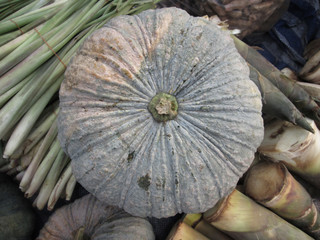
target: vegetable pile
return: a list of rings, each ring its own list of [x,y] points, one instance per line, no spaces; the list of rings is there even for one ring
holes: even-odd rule
[[[74,54],[85,38],[112,18],[118,15],[138,13],[146,9],[154,7],[157,1],[147,0],[130,0],[126,1],[118,0],[109,1],[101,0],[88,0],[84,1],[70,0],[63,0],[5,1],[1,0],[0,5],[0,137],[2,143],[2,150],[0,164],[0,171],[16,177],[20,182],[20,187],[27,198],[37,194],[34,204],[38,209],[43,209],[47,203],[47,209],[52,209],[61,195],[68,200],[71,196],[76,182],[71,172],[70,161],[60,147],[57,137],[56,117],[59,111],[57,94],[67,65]]]
[[[197,131],[184,138],[177,138],[180,126],[169,134],[156,130],[154,135],[169,140],[155,141],[155,145],[147,144],[140,147],[153,157],[162,146],[174,146],[178,148],[157,155],[159,159],[176,154],[172,159],[184,159],[176,155],[183,155],[194,161],[185,165],[189,172],[183,172],[179,176],[191,176],[185,185],[186,193],[178,202],[188,201],[186,205],[192,202],[189,198],[202,203],[207,211],[192,214],[188,213],[176,224],[167,239],[261,239],[320,239],[320,211],[319,207],[320,153],[319,147],[320,134],[318,129],[320,125],[320,89],[318,85],[299,81],[279,70],[262,57],[256,50],[229,32],[237,50],[249,67],[250,77],[261,93],[264,122],[264,139],[257,150],[256,159],[235,188],[224,189],[232,193],[223,197],[212,207],[205,201],[200,201],[200,195],[210,196],[205,190],[199,191],[196,199],[187,195],[193,193],[195,188],[190,188],[193,179],[200,178],[204,181],[198,185],[208,190],[214,185],[208,184],[208,174],[202,174],[208,163],[201,165],[197,161],[205,152],[211,154],[205,147],[197,149],[191,155],[185,154],[197,144],[189,141]],[[153,7],[161,0],[54,0],[0,0],[0,172],[7,174],[18,181],[25,197],[34,198],[33,204],[35,208],[52,210],[60,197],[70,201],[77,182],[71,166],[71,160],[61,147],[58,137],[58,114],[64,110],[60,106],[59,92],[67,66],[85,40],[95,31],[102,28],[111,19],[117,16],[137,14]],[[139,146],[141,139],[145,140],[144,136],[153,136],[141,124],[141,117],[136,122],[128,114],[121,129],[113,129],[112,135],[117,141],[109,148],[111,153],[120,144],[123,148],[119,150],[127,166],[136,161],[137,151],[125,145],[127,139]],[[176,101],[173,95],[157,92],[155,103],[149,105],[156,110],[143,116],[147,119],[157,114],[170,113],[168,118],[155,120],[170,129],[168,121],[176,119],[179,112],[189,108],[192,115],[187,122],[198,114],[203,118],[210,118],[207,113],[211,105],[198,109],[202,94],[194,105]],[[156,201],[165,202],[161,191],[165,193],[164,187],[169,181],[154,179],[147,173],[141,174],[140,170],[142,165],[135,162],[134,171],[124,178],[129,182],[137,171],[140,175],[135,182],[149,198],[149,188],[153,187],[160,192],[156,197]],[[305,80],[319,84],[319,41],[315,41],[306,50],[306,58],[308,62],[298,76]],[[113,82],[110,86],[112,94],[107,97],[111,98],[130,91],[137,93],[135,86],[124,84],[123,92],[112,92],[120,83]],[[174,194],[180,195],[178,171],[170,172],[173,167],[164,173],[172,178]],[[164,59],[144,68],[150,70],[165,63],[167,55],[176,54],[168,51],[164,55],[165,47],[158,49],[157,54]],[[121,114],[126,114],[125,108],[129,106],[121,101],[115,103],[109,99],[107,111],[115,107],[120,109]],[[205,137],[198,142],[206,142],[209,129],[196,118],[193,125],[197,126]],[[123,66],[116,61],[128,55],[121,53],[120,48],[112,62],[114,68]],[[214,22],[226,32],[229,27],[219,20],[205,18]],[[199,62],[198,58],[194,66],[191,58],[186,58],[192,73]],[[126,200],[125,189],[118,194],[121,201],[113,200],[120,204]],[[232,149],[232,144],[226,144],[216,151],[222,152],[227,148]],[[115,156],[115,162],[116,172],[123,169]],[[120,68],[122,75],[131,78],[136,77]],[[130,123],[141,126],[133,135],[129,132],[136,129]],[[167,202],[160,211],[159,216],[169,208]],[[176,73],[180,76],[184,76],[185,72],[180,68]],[[179,209],[162,215],[164,216],[183,211]],[[184,164],[176,164],[174,169],[181,169]],[[133,203],[128,209],[132,210],[139,204]],[[189,207],[190,211],[196,211],[193,203]],[[140,33],[131,26],[128,31]],[[191,47],[181,50],[189,54]],[[164,169],[162,162],[156,169]],[[146,168],[152,169],[152,164],[147,163]],[[99,173],[113,169],[106,167]],[[92,179],[86,179],[91,184],[96,185]],[[201,84],[191,87],[190,93],[197,87]],[[149,101],[136,101],[142,105]],[[136,202],[143,203],[138,195]],[[100,130],[91,126],[93,132]],[[232,126],[238,125],[235,118]],[[130,39],[127,43],[133,44],[134,40]],[[124,130],[128,130],[129,134],[122,134]],[[141,71],[140,66],[132,69]],[[134,134],[147,133],[138,137]],[[87,174],[85,167],[81,173]],[[188,143],[184,149],[182,143]],[[78,149],[75,144],[75,156]],[[120,179],[118,183],[125,185]],[[83,113],[89,109],[83,108]],[[132,191],[136,197],[137,191]],[[118,42],[113,46],[119,47]],[[80,100],[76,105],[81,106]],[[240,129],[234,128],[235,133]],[[171,69],[175,66],[169,64]]]

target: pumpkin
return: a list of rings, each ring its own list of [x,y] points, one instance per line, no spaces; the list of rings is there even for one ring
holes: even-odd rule
[[[213,23],[203,18],[191,16],[183,10],[176,8],[146,10],[135,16],[118,16],[88,37],[68,65],[60,91],[60,109],[58,117],[58,135],[62,148],[70,156],[74,175],[79,183],[88,191],[105,203],[118,206],[133,215],[142,217],[151,216],[159,218],[173,216],[181,212],[189,213],[202,212],[211,207],[222,197],[231,192],[238,180],[248,168],[263,137],[263,121],[261,115],[262,102],[260,92],[250,79],[248,67],[235,48],[233,42],[228,33],[221,30]]]
[[[25,240],[32,239],[32,234],[34,233],[36,216],[31,204],[23,195],[18,186],[10,177],[4,174],[0,174],[0,240]]]
[[[72,239],[84,240],[88,239],[95,240],[104,240],[115,239],[119,240],[124,239],[133,239],[150,240],[155,239],[151,224],[145,219],[132,216],[117,207],[108,206],[98,200],[90,194],[87,194],[71,203],[56,210],[50,217],[42,229],[41,229],[37,240],[74,240]]]

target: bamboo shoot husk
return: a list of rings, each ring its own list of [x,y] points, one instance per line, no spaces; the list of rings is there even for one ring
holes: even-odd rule
[[[306,63],[299,73],[299,76],[304,80],[315,83],[319,84],[320,82],[320,51],[319,51],[312,55],[312,56]]]
[[[313,236],[317,239],[320,239],[320,214],[316,208],[309,193],[306,190],[290,173],[287,169],[284,164],[261,161],[261,162],[250,168],[246,176],[245,183],[245,194],[252,198],[256,201],[268,208],[280,216],[286,219],[298,227],[304,230],[309,234]]]
[[[272,239],[281,240],[285,240],[292,239],[290,240],[314,239],[298,228],[283,219],[271,211],[255,202],[250,198],[235,189],[230,195],[220,200],[215,206],[204,213],[204,219],[214,226],[223,231],[233,238],[241,240],[245,239],[248,240],[274,240]]]
[[[187,224],[183,222],[179,221],[174,225],[166,239],[167,240],[211,240],[209,239],[200,233],[198,232]]]
[[[314,130],[314,134],[311,133],[288,122],[277,120],[268,123],[265,127],[265,134],[264,139],[258,149],[260,153],[270,158],[272,161],[284,163],[289,170],[294,172],[318,188],[320,188],[320,133],[314,122],[310,119],[307,119]]]
[[[297,82],[298,84],[306,90],[315,101],[320,102],[320,85],[315,83],[301,82]]]
[[[182,219],[182,221],[190,226],[203,235],[212,240],[218,239],[221,240],[232,240],[232,238],[231,238],[224,233],[222,232],[206,221],[204,220],[202,214],[198,213],[200,214],[186,214]]]

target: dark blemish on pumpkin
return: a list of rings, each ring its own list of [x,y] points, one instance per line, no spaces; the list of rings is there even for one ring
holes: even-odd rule
[[[133,152],[129,153],[127,159],[128,163],[129,163],[133,160],[135,151],[131,151]]]
[[[166,180],[167,179],[163,179],[162,186],[163,190],[165,188]]]
[[[199,41],[202,36],[202,32],[196,37],[197,41],[198,39]]]
[[[173,147],[171,153],[172,151],[172,155],[174,155],[174,150]]]
[[[190,71],[192,74],[194,71],[194,70],[197,65],[194,65]]]
[[[178,185],[179,183],[178,178],[178,174],[179,173],[175,172],[175,185]]]
[[[270,135],[271,138],[275,138],[282,134],[284,131],[284,126],[280,126],[282,127],[280,128],[274,133]]]
[[[201,108],[200,106],[200,111],[203,111],[208,112],[209,111],[209,107],[207,106],[202,106]]]
[[[148,172],[146,175],[139,178],[137,182],[138,182],[138,186],[146,191],[148,191],[150,184],[151,184],[150,179],[151,179],[149,175],[148,176]]]
[[[182,28],[180,31],[181,36],[182,35],[184,34],[184,30]]]
[[[89,145],[87,149],[88,152],[91,152],[93,150],[91,145]]]

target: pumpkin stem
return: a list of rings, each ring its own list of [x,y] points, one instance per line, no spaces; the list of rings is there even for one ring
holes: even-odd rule
[[[73,240],[90,240],[90,237],[85,234],[85,229],[84,227],[80,227],[76,232]]]
[[[158,93],[157,95],[153,97],[149,104],[148,109],[152,115],[155,120],[159,122],[165,122],[165,121],[174,119],[177,116],[178,104],[175,97],[169,94],[165,93]]]

